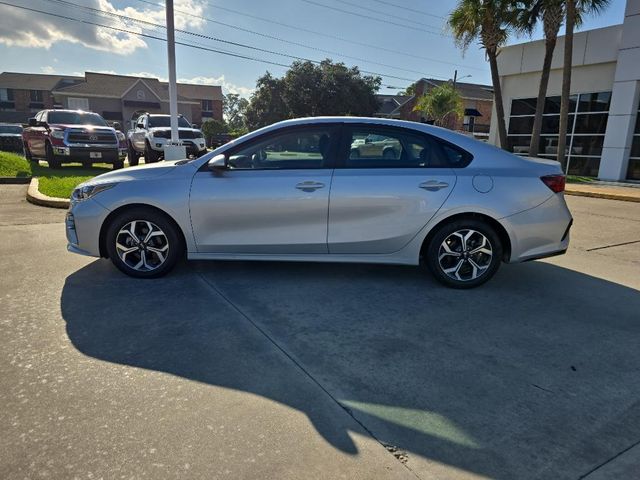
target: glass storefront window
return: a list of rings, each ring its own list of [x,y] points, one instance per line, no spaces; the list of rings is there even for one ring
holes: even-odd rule
[[[611,97],[611,92],[595,92],[570,96],[570,103],[566,144],[569,166],[569,173],[588,176],[597,176],[606,128]],[[508,132],[509,139],[512,150],[515,154],[528,155],[535,112],[536,98],[512,100]],[[546,97],[539,150],[539,155],[554,159],[558,151],[559,117],[561,96]],[[640,115],[639,115],[634,142],[637,142],[638,162],[640,168]]]
[[[627,175],[627,179],[632,180],[640,180],[640,108],[639,106],[636,122],[630,155],[628,166]]]

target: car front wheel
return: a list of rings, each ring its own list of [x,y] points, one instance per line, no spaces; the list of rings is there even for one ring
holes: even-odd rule
[[[144,157],[145,159],[145,163],[154,163],[159,161],[160,155],[160,154],[151,148],[150,144],[147,141],[145,148]]]
[[[109,225],[106,236],[107,248],[110,259],[117,268],[128,275],[138,278],[156,278],[164,275],[170,271],[184,252],[183,242],[175,224],[162,213],[147,208],[136,208],[124,212],[117,216]]]
[[[503,250],[499,237],[493,228],[484,222],[471,219],[464,219],[441,225],[432,237],[427,247],[425,262],[438,281],[450,287],[463,289],[476,287],[488,281],[497,271],[502,260]]]
[[[49,166],[49,168],[56,169],[61,168],[61,163],[60,159],[55,156],[53,149],[50,143],[46,143],[45,150],[46,160]]]

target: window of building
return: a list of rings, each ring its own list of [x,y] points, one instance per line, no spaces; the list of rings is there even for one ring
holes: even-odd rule
[[[89,102],[88,98],[69,97],[67,101],[69,109],[76,110],[85,110],[85,111],[89,110]]]
[[[0,102],[13,102],[14,100],[13,91],[12,89],[4,88],[0,88]]]
[[[205,112],[209,112],[213,111],[213,101],[211,100],[203,100],[201,101],[202,107],[202,111]]]
[[[43,92],[40,90],[31,90],[30,93],[30,98],[31,102],[38,103],[42,103],[43,101]]]
[[[568,173],[576,175],[597,176],[601,157],[611,97],[611,92],[597,92],[572,95],[570,99],[566,146],[567,151]],[[515,154],[528,155],[535,112],[536,98],[512,100],[508,132],[511,148]],[[555,159],[558,152],[558,144],[561,98],[557,96],[549,96],[545,101],[539,151],[539,156]],[[638,148],[640,153],[640,142]]]
[[[632,144],[628,166],[627,175],[627,179],[634,180],[640,180],[640,108],[639,108],[637,116]]]

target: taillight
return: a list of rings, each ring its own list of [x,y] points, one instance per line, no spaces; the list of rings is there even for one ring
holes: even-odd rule
[[[559,175],[548,175],[540,177],[543,183],[553,191],[553,192],[558,193],[565,191],[565,183],[566,179],[565,175],[557,174]]]

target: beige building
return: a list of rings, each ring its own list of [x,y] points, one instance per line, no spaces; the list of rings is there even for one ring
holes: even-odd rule
[[[0,121],[24,123],[41,109],[63,108],[89,110],[98,113],[110,122],[120,122],[126,130],[141,113],[169,113],[168,84],[157,79],[87,72],[84,77],[3,72],[0,76]],[[199,124],[209,119],[222,120],[222,91],[220,86],[178,83],[178,109],[189,121]]]
[[[575,33],[574,45],[569,126],[567,142],[568,173],[591,176],[609,180],[640,180],[640,123],[638,116],[640,97],[640,0],[627,0],[624,24]],[[535,41],[503,48],[499,56],[499,64],[509,142],[515,153],[524,155],[528,153],[544,54],[544,41]],[[544,112],[540,156],[554,159],[557,155],[559,116],[564,43],[564,37],[560,37],[555,50]],[[494,114],[490,134],[490,141],[497,144],[497,129]]]

